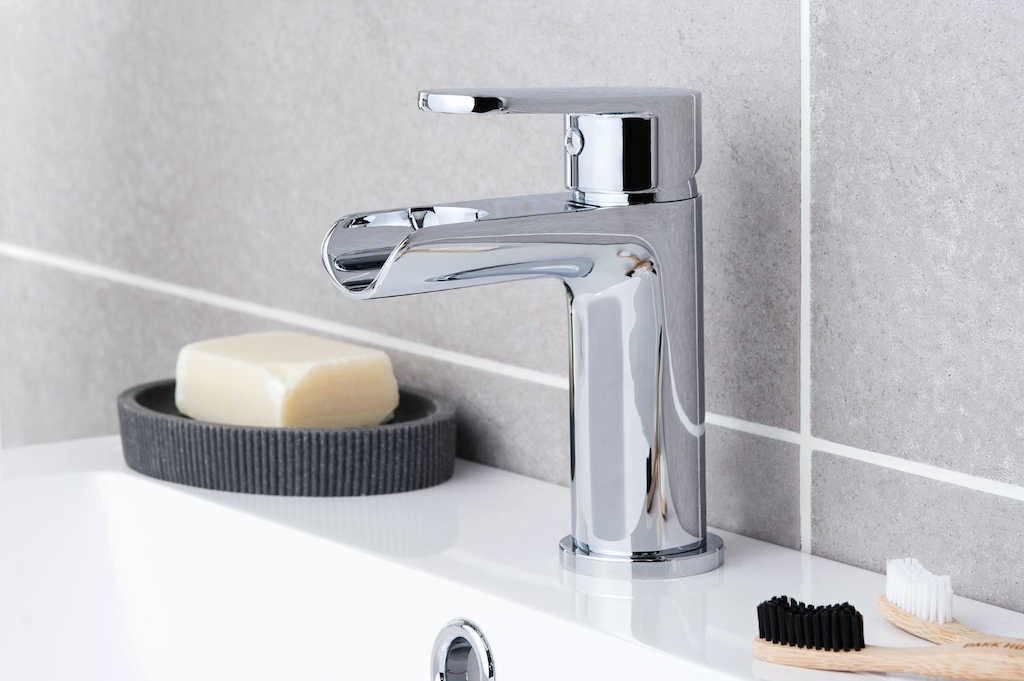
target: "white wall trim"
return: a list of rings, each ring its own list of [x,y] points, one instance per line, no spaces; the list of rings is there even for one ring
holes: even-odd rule
[[[800,433],[782,428],[771,426],[706,411],[705,418],[706,423],[712,425],[788,443],[798,445],[802,442]]]
[[[567,390],[568,382],[566,378],[505,363],[443,349],[260,304],[160,280],[0,241],[0,255],[68,272],[158,293],[354,340],[552,387]],[[950,484],[1024,502],[1024,487],[925,464],[830,441],[807,434],[709,412],[705,417],[708,424],[800,446],[801,463],[810,458],[810,453],[815,450]]]
[[[810,447],[815,450],[909,474],[1019,501],[1024,501],[1024,487],[969,474],[894,456],[879,453],[811,436],[809,443]]]
[[[800,295],[801,301],[800,324],[800,426],[802,442],[800,453],[800,526],[801,550],[807,553],[812,552],[812,451],[807,444],[811,435],[811,210],[811,163],[810,152],[811,130],[810,79],[810,0],[801,0],[800,11],[801,114],[801,165],[800,176],[801,198],[801,280]]]
[[[567,378],[488,359],[449,350],[311,316],[161,280],[0,241],[0,254],[21,260],[99,279],[188,300],[333,335],[390,349],[558,388],[569,388]]]

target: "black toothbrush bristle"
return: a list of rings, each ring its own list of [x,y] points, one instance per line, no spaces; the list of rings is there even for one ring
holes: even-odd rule
[[[848,603],[826,606],[807,605],[785,596],[779,596],[763,602],[757,606],[759,635],[761,639],[784,645],[821,650],[841,651],[860,650],[864,647],[863,616]]]
[[[841,647],[842,639],[842,634],[841,629],[842,625],[839,610],[837,609],[842,606],[835,606],[833,609],[828,609],[828,615],[832,623],[832,638],[828,648],[837,652]]]
[[[822,621],[821,618],[815,616],[816,608],[815,612],[808,613],[808,617],[811,619],[813,627],[813,636],[814,648],[817,650],[822,650],[824,646]]]

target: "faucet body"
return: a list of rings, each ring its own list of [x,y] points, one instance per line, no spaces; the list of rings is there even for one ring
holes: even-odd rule
[[[692,175],[671,192],[645,187],[657,173],[657,144],[645,133],[639,137],[656,158],[640,158],[640,191],[626,191],[638,175],[629,171],[628,151],[619,150],[617,191],[586,191],[573,183],[573,191],[560,194],[505,198],[350,215],[338,221],[325,239],[321,256],[336,286],[352,298],[363,299],[414,294],[548,276],[560,278],[565,287],[570,323],[570,410],[572,533],[562,541],[562,566],[580,573],[608,577],[657,578],[697,574],[721,565],[723,552],[721,539],[706,532],[702,250],[701,199]],[[589,170],[580,151],[591,139],[579,133],[580,116],[566,116],[567,181],[605,170]],[[620,125],[621,148],[629,148],[629,136]],[[699,145],[692,171],[699,165]],[[653,120],[644,111],[639,120]]]

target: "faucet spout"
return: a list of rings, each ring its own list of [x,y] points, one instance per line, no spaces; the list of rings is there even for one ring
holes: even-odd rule
[[[325,239],[322,252],[325,267],[338,288],[351,298],[368,299],[429,292],[545,276],[579,277],[588,274],[590,265],[585,258],[567,256],[561,260],[548,248],[530,248],[532,229],[552,216],[594,210],[593,206],[572,203],[570,195],[555,194],[462,202],[457,205],[421,207],[350,215],[338,220]]]

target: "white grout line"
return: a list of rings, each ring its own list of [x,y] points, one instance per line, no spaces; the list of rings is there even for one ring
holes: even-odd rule
[[[560,389],[567,389],[567,378],[438,348],[259,304],[126,272],[28,248],[0,242],[0,255],[196,302],[377,345]],[[789,430],[708,412],[705,420],[709,424],[800,446],[801,452],[817,450],[903,472],[1024,502],[1024,487],[1009,484],[865,450]]]
[[[12,244],[0,242],[0,254],[26,261],[57,268],[66,271],[155,292],[275,321],[335,335],[349,339],[378,346],[532,382],[551,387],[568,389],[567,378],[496,361],[448,350],[302,314],[156,279]]]
[[[707,424],[713,425],[793,444],[801,444],[801,434],[785,429],[709,412],[705,412],[705,420]]]
[[[799,455],[799,495],[801,551],[812,553],[812,495],[813,481],[812,470],[813,450],[805,443],[801,443]]]
[[[379,346],[536,383],[550,387],[568,390],[567,378],[411,341],[302,314],[123,271],[26,247],[0,242],[0,254],[26,261],[104,280],[259,317]],[[772,439],[799,444],[799,434],[788,430],[709,412],[704,415],[707,423]]]
[[[800,425],[802,438],[799,467],[800,471],[800,524],[801,550],[808,553],[812,551],[812,455],[808,440],[811,435],[811,203],[810,145],[811,139],[810,72],[810,0],[801,0],[800,13],[801,110],[801,165],[800,176],[801,198],[801,271],[800,354]]]
[[[1019,501],[1024,501],[1024,487],[1012,484],[989,479],[897,457],[878,453],[814,437],[810,437],[808,444],[810,448],[846,458],[937,481],[951,484]]]

